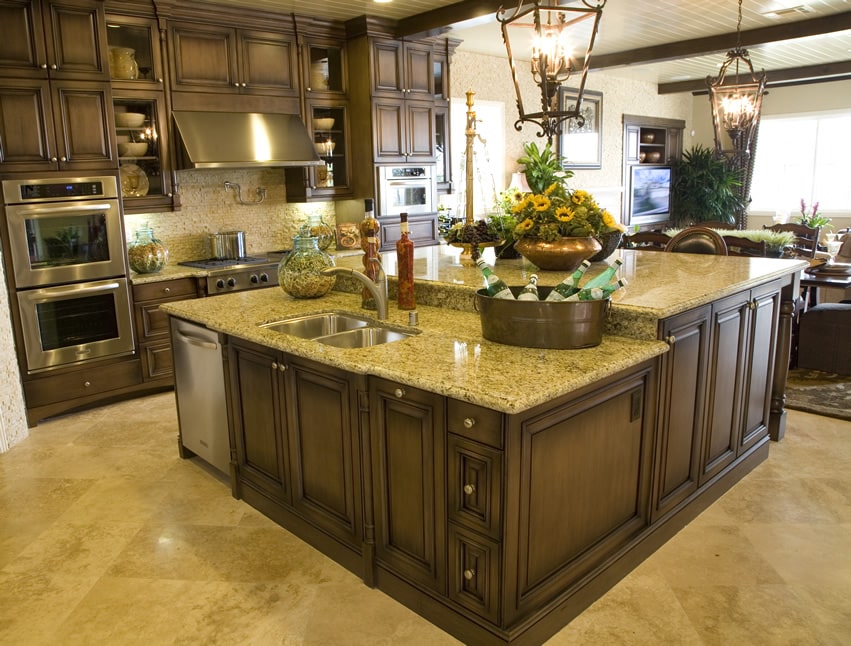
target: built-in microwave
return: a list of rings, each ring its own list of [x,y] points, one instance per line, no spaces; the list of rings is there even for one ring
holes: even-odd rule
[[[398,215],[405,212],[410,215],[435,213],[437,199],[434,172],[434,165],[400,165],[396,166],[378,166],[378,215],[383,216]]]

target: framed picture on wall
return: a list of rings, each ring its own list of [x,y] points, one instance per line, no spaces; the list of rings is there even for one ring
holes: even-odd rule
[[[584,90],[580,113],[584,121],[577,118],[570,119],[562,124],[562,133],[559,137],[558,148],[560,156],[564,159],[564,168],[591,169],[600,169],[602,164],[602,93],[589,90]],[[574,110],[578,93],[577,89],[561,87],[559,91],[559,105],[562,110]]]

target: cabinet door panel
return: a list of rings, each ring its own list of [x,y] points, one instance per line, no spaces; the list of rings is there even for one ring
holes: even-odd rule
[[[357,403],[349,381],[344,374],[326,368],[310,367],[290,360],[286,374],[287,387],[288,431],[292,459],[293,505],[305,517],[350,543],[360,544],[357,507],[359,498],[354,462],[358,444],[357,421],[354,413]]]
[[[172,58],[172,76],[174,89],[184,91],[208,91],[215,89],[222,91],[236,92],[236,54],[235,33],[232,29],[192,25],[174,24],[171,31],[174,54]]]
[[[86,170],[92,169],[117,168],[111,134],[114,130],[111,95],[109,84],[96,84],[70,81],[61,83],[52,82],[54,94],[54,121],[58,139],[61,135],[64,140],[59,144],[60,166],[65,169]]]
[[[384,161],[396,160],[403,161],[405,154],[405,135],[404,106],[400,103],[383,103],[375,102],[373,108],[375,123],[375,157]]]
[[[709,332],[708,327],[709,307],[678,315],[665,322],[663,337],[671,340],[671,348],[662,358],[662,395],[659,409],[661,416],[658,435],[660,460],[657,474],[654,519],[674,506],[696,490],[698,485],[699,453],[702,434],[704,395],[706,384],[708,342]]]
[[[56,161],[51,159],[55,154],[55,144],[53,140],[53,123],[52,106],[48,81],[30,80],[20,80],[12,82],[8,80],[0,90],[0,160],[5,171],[30,171],[57,170]]]
[[[40,2],[27,2],[19,0],[0,0],[0,68],[3,76],[21,76],[47,78],[47,69],[41,69],[40,65],[46,63]]]
[[[423,159],[434,159],[435,154],[434,139],[434,109],[433,105],[408,101],[406,103],[408,144],[407,155],[418,160]]]
[[[405,44],[406,78],[405,85],[406,95],[434,99],[434,70],[432,50],[431,46],[421,47],[411,44]]]
[[[449,597],[456,603],[494,622],[498,621],[499,567],[499,547],[497,543],[457,527],[450,525],[449,549],[450,581]]]
[[[267,353],[257,352],[237,346],[232,346],[231,362],[235,377],[232,387],[232,402],[238,462],[238,477],[275,499],[288,503],[289,493],[287,470],[286,444],[283,437],[283,423],[281,407],[281,378],[277,368],[272,366],[278,356]]]
[[[444,419],[442,398],[433,394],[395,385],[379,380],[372,380],[370,405],[373,422],[373,464],[376,500],[376,557],[378,564],[442,593],[446,585],[446,535],[444,482]]]
[[[752,314],[749,361],[746,372],[748,398],[744,405],[744,422],[739,454],[767,435],[770,408],[771,388],[771,379],[774,369],[774,348],[776,341],[777,320],[779,313],[779,290],[774,286],[769,293],[756,295],[753,301],[754,307]]]
[[[475,530],[485,533],[494,538],[498,537],[501,529],[501,514],[502,452],[452,435],[448,436],[448,495],[449,507],[448,512],[450,520],[463,524]]]
[[[97,77],[108,82],[109,74],[105,27],[105,15],[102,2],[76,2],[72,4],[60,3],[50,3],[47,18],[49,22],[45,29],[48,62],[51,67],[49,74],[53,78],[76,79],[89,79],[93,80]]]
[[[400,93],[403,89],[403,73],[401,49],[401,44],[397,41],[376,41],[373,45],[373,92],[383,92]]]
[[[741,396],[742,372],[747,351],[747,327],[749,319],[748,293],[728,297],[713,307],[712,352],[713,368],[708,397],[702,465],[701,483],[715,475],[735,459],[741,421]]]
[[[242,32],[241,44],[242,64],[242,81],[245,85],[244,90],[250,93],[264,93],[276,95],[289,94],[297,94],[296,54],[294,48],[294,44],[281,35],[261,32],[250,32]]]

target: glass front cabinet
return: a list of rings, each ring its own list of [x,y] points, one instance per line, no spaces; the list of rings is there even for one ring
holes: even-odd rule
[[[165,100],[163,62],[158,28],[154,20],[130,16],[107,15],[110,72],[116,128],[115,135],[124,208],[127,213],[172,210],[174,206],[172,169],[167,142],[166,105]]]

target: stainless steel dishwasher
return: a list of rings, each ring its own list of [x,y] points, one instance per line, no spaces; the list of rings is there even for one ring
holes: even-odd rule
[[[174,364],[175,387],[181,444],[210,464],[224,473],[229,475],[230,447],[227,418],[224,371],[222,361],[222,347],[218,333],[199,325],[171,317],[170,322]]]

